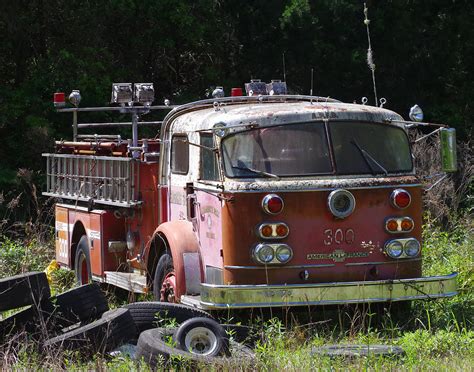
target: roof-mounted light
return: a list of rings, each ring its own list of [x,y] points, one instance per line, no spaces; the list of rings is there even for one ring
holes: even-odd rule
[[[213,90],[212,95],[213,98],[221,98],[225,97],[225,95],[224,88],[221,86],[215,86],[217,87]]]
[[[80,91],[78,90],[72,90],[72,91],[68,98],[70,103],[74,106],[77,107],[79,106],[81,99]]]
[[[133,101],[133,96],[132,83],[113,83],[112,88],[111,103],[115,103],[123,105],[127,104],[131,105]]]
[[[155,96],[155,93],[153,83],[135,83],[134,86],[134,100],[135,102],[143,104],[145,106],[150,106],[154,100]]]
[[[424,115],[422,110],[421,107],[416,104],[414,106],[410,108],[409,114],[409,118],[413,121],[419,122],[423,121]]]
[[[54,107],[59,108],[64,107],[65,105],[65,94],[62,92],[55,92],[53,98]]]
[[[252,79],[250,83],[246,83],[245,86],[246,92],[248,96],[268,95],[267,94],[267,87],[265,82],[263,82],[259,79]]]
[[[286,82],[282,82],[281,80],[271,80],[271,83],[267,84],[266,86],[268,95],[286,95],[287,93],[287,87]]]

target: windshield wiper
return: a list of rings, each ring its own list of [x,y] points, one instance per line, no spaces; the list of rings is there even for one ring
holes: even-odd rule
[[[255,169],[245,166],[240,166],[232,165],[232,168],[235,169],[250,171],[256,174],[262,175],[268,177],[275,178],[279,179],[280,177],[277,175],[263,171]]]
[[[353,138],[351,142],[360,152],[371,171],[373,175],[376,175],[375,169],[372,166],[369,160],[369,159],[379,167],[385,174],[386,175],[388,175],[388,171],[378,162],[365,150],[362,148],[360,146]]]

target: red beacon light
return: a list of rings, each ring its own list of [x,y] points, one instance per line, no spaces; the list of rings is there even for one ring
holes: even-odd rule
[[[231,96],[234,97],[242,96],[243,95],[243,91],[242,88],[232,88],[231,91]]]
[[[54,107],[59,108],[61,108],[65,106],[65,93],[63,92],[55,92],[54,95],[53,99]]]
[[[391,201],[392,205],[399,209],[404,209],[408,207],[411,203],[411,196],[406,190],[402,189],[397,189],[392,192],[391,197]]]

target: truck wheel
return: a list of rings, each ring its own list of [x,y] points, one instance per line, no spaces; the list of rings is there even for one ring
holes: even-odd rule
[[[153,285],[153,290],[154,298],[162,302],[169,302],[174,303],[178,301],[175,296],[176,290],[176,277],[173,264],[172,256],[168,253],[164,253],[159,259],[155,273]]]
[[[213,319],[203,318],[190,318],[179,326],[174,336],[177,343],[178,348],[196,355],[205,356],[213,356],[228,355],[229,349],[229,339],[223,327]]]
[[[92,277],[90,260],[90,256],[87,236],[83,235],[80,240],[77,247],[75,258],[75,272],[77,281],[79,285],[87,284],[92,281]]]

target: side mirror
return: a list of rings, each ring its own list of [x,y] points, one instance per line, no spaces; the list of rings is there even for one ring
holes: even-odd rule
[[[447,173],[457,172],[457,163],[456,140],[456,130],[453,128],[440,128],[440,145],[442,166],[442,170]]]

